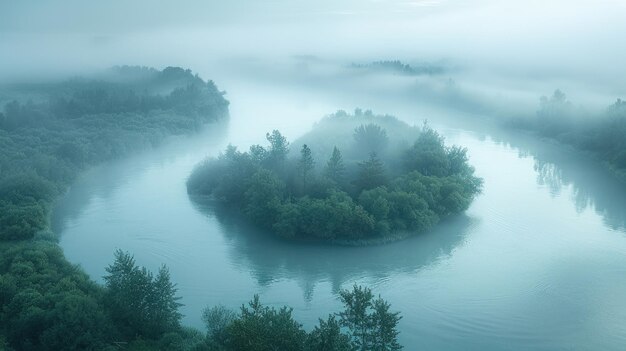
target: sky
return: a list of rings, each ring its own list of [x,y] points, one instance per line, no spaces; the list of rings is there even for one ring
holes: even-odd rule
[[[445,59],[467,66],[487,75],[538,79],[567,77],[592,86],[601,86],[616,94],[626,90],[621,78],[626,73],[626,44],[626,0],[567,1],[557,0],[496,1],[492,0],[277,0],[182,1],[112,0],[107,1],[77,0],[55,1],[49,0],[27,1],[0,0],[0,79],[24,75],[87,70],[121,64],[198,66],[234,58],[275,58],[305,55],[348,61],[391,59],[435,61]]]

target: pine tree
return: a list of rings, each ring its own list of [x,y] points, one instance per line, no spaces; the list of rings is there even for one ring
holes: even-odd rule
[[[302,180],[303,191],[306,192],[307,186],[307,180],[311,179],[311,174],[314,168],[314,161],[311,153],[311,149],[305,144],[304,144],[301,150],[301,157],[298,163],[298,167]]]
[[[171,283],[169,270],[164,264],[160,269],[152,284],[152,313],[156,322],[154,328],[164,333],[173,330],[177,330],[180,326],[180,320],[183,315],[177,311],[183,305],[178,302],[181,298],[176,296],[177,290],[175,284]]]
[[[341,153],[337,147],[334,147],[332,155],[327,164],[325,168],[325,173],[326,177],[330,179],[339,184],[342,183],[345,172],[345,168],[342,157]]]
[[[372,152],[368,160],[358,164],[359,170],[358,178],[356,181],[356,185],[359,191],[372,189],[385,184],[387,180],[386,178],[384,166],[383,164],[377,156],[376,153]]]
[[[273,130],[271,134],[269,133],[266,134],[266,138],[270,143],[270,147],[267,155],[267,159],[270,167],[281,174],[282,174],[285,160],[289,151],[289,143],[283,135],[277,130]]]

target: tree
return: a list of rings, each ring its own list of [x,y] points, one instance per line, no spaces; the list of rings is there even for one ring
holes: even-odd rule
[[[268,151],[263,147],[259,145],[251,145],[249,151],[250,149],[249,153],[252,159],[253,160],[259,163],[265,161],[268,156]]]
[[[247,182],[247,189],[244,194],[245,202],[244,213],[253,221],[259,224],[265,228],[271,228],[277,217],[280,205],[282,201],[285,185],[271,170],[261,169],[252,176]]]
[[[342,183],[345,172],[345,167],[341,153],[337,147],[335,146],[331,157],[327,163],[324,172],[327,178],[331,179],[333,181],[338,184]]]
[[[340,291],[340,299],[344,306],[345,310],[339,313],[340,321],[341,325],[349,329],[349,334],[356,349],[364,351],[370,350],[372,343],[371,336],[372,322],[369,313],[369,309],[371,308],[373,295],[370,289],[355,285],[352,290],[344,290]]]
[[[282,172],[285,160],[289,151],[289,143],[283,135],[277,130],[273,130],[271,134],[269,133],[266,134],[266,138],[270,143],[270,148],[268,152],[268,158],[269,166],[279,173]]]
[[[224,344],[228,337],[227,329],[229,326],[237,317],[235,312],[223,306],[219,305],[214,307],[205,309],[202,314],[202,319],[207,328],[207,337],[219,344]]]
[[[396,328],[401,317],[399,312],[389,312],[390,304],[379,296],[372,304],[373,311],[371,315],[372,321],[372,350],[381,351],[393,351],[402,349],[402,346],[398,343],[397,338],[399,333]]]
[[[313,158],[311,154],[311,150],[305,143],[301,150],[301,157],[298,163],[298,167],[302,180],[303,191],[306,193],[307,185],[307,181],[310,177],[311,173],[314,168],[314,162]]]
[[[366,287],[362,287],[355,284],[351,290],[342,290],[340,293],[340,299],[344,305],[344,310],[337,315],[341,318],[339,322],[341,326],[348,328],[350,338],[355,350],[366,351],[372,350],[381,351],[394,351],[402,348],[397,341],[397,337],[399,333],[396,328],[401,317],[398,312],[389,312],[390,304],[384,300],[379,296],[376,300],[372,301],[373,295],[370,289]]]
[[[358,164],[359,169],[358,178],[356,181],[356,185],[359,192],[363,190],[368,190],[384,185],[387,181],[383,164],[377,156],[375,152],[371,152],[368,160]]]
[[[425,175],[443,177],[450,174],[450,161],[444,143],[444,139],[436,131],[432,129],[425,123],[419,136],[411,148],[406,151],[404,161],[407,171],[418,171]],[[454,150],[455,154],[452,158],[459,157],[465,157],[464,152],[460,150]],[[455,155],[460,152],[462,154]]]
[[[175,296],[176,292],[175,285],[170,282],[169,272],[165,266],[160,269],[156,278],[144,267],[138,267],[130,254],[117,249],[115,256],[115,260],[113,264],[106,268],[108,274],[104,277],[106,288],[105,300],[110,311],[111,317],[124,337],[129,338],[140,336],[150,339],[157,339],[167,332],[174,331],[179,328],[182,315],[177,311],[181,304],[177,302],[179,298]]]
[[[298,322],[293,319],[292,314],[292,309],[285,306],[279,309],[272,308],[264,306],[260,303],[259,296],[255,295],[252,301],[249,302],[248,306],[242,305],[239,316],[228,326],[227,330],[229,337],[225,344],[227,350],[268,351],[278,350],[291,351],[298,351],[303,349],[306,337],[306,333]]]
[[[306,348],[307,351],[352,351],[352,347],[349,336],[341,332],[341,325],[334,315],[330,315],[326,321],[319,319],[319,325],[314,328],[307,337]]]
[[[339,238],[344,239],[350,239],[363,238],[370,234],[374,228],[374,219],[360,205],[356,204],[348,194],[340,191],[332,190],[326,199],[316,199],[307,197],[303,197],[298,200],[297,205],[299,209],[298,228],[298,233],[306,237],[312,238],[331,239]]]
[[[164,333],[170,331],[178,330],[180,327],[180,321],[182,314],[177,310],[183,305],[178,302],[181,298],[176,296],[176,285],[171,282],[169,270],[166,265],[162,265],[159,270],[156,277],[152,283],[150,301],[151,299],[152,319],[152,327],[156,330],[160,330]]]

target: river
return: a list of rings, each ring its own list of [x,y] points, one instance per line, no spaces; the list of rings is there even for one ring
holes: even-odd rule
[[[138,263],[154,270],[166,263],[182,299],[185,324],[202,328],[201,312],[204,307],[219,304],[236,309],[258,292],[263,302],[273,306],[292,305],[295,317],[309,330],[320,318],[340,309],[338,290],[363,283],[392,303],[392,309],[402,312],[399,338],[405,349],[444,350],[624,350],[626,339],[626,188],[612,179],[598,164],[561,146],[493,128],[483,128],[449,112],[439,114],[417,107],[322,93],[241,81],[225,83],[231,103],[231,120],[227,126],[211,127],[194,137],[174,139],[160,148],[91,169],[83,174],[57,206],[53,216],[53,225],[67,258],[100,282],[117,248],[133,253]],[[195,164],[208,155],[217,155],[229,142],[246,147],[253,143],[263,143],[264,133],[278,127],[291,141],[307,131],[317,119],[340,108],[351,109],[358,106],[392,114],[412,124],[420,124],[427,112],[430,124],[445,136],[447,143],[467,146],[470,162],[484,181],[484,191],[464,214],[446,221],[430,232],[393,244],[370,247],[335,247],[289,243],[270,237],[192,201],[186,193],[185,182]]]

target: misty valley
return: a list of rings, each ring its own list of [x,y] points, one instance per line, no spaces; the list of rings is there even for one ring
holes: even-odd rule
[[[623,79],[626,48],[617,34],[626,32],[626,6],[617,2],[530,2],[479,0],[283,1],[175,2],[114,1],[95,3],[72,1],[0,4],[0,351],[42,350],[335,351],[440,350],[624,350],[626,346],[626,90]]]

